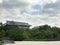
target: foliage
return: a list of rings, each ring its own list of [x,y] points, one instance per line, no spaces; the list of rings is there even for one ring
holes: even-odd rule
[[[41,41],[39,40],[44,41],[52,40],[50,41],[55,40],[60,40],[60,28],[56,27],[52,27],[48,25],[37,26],[32,28],[33,29],[25,28],[19,28],[16,26],[11,26],[5,25],[7,26],[2,25],[2,23],[0,23],[0,40],[4,38],[5,36],[7,38],[8,37],[16,41],[31,40],[32,41]]]

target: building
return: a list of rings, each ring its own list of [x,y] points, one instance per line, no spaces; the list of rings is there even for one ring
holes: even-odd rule
[[[28,27],[32,26],[27,23],[21,22],[12,21],[8,21],[4,24],[10,26],[16,26],[20,28],[30,28]]]

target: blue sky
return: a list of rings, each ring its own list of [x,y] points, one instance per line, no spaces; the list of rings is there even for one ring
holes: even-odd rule
[[[27,22],[33,26],[37,26],[47,24],[52,26],[56,26],[60,27],[60,0],[0,0],[0,22],[5,22],[7,20],[12,20],[17,21],[21,22],[19,21],[23,22]]]

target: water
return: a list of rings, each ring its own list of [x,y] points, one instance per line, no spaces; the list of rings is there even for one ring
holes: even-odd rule
[[[60,45],[60,41],[15,41],[15,43],[11,44],[4,44],[7,45]]]

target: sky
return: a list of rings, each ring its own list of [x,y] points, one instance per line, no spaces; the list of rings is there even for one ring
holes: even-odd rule
[[[60,0],[0,0],[0,22],[6,22],[7,20],[16,21],[22,22],[26,22],[33,26],[38,26],[42,25],[47,24],[51,26],[56,26],[60,27]]]

